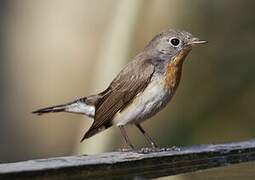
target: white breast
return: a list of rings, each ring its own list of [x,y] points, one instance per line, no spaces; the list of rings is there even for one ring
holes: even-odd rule
[[[136,96],[134,100],[130,103],[130,105],[120,112],[117,113],[114,118],[113,121],[117,126],[122,125],[124,125],[130,123],[139,123],[149,118],[155,114],[164,107],[170,99],[170,93],[164,86],[164,79],[162,78],[157,78],[157,80],[154,79],[146,88],[145,90]]]

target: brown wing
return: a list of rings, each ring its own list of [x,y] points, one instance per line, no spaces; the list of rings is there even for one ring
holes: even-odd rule
[[[154,71],[154,66],[147,61],[140,62],[135,61],[130,63],[127,67],[123,69],[120,73],[113,81],[110,85],[106,94],[96,106],[96,111],[94,121],[91,127],[86,133],[81,141],[92,136],[97,133],[111,126],[112,125],[111,121],[115,114],[125,108],[126,105],[139,93],[144,90],[144,89],[150,81],[152,75]]]

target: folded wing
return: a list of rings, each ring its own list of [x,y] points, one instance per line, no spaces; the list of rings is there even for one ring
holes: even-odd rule
[[[112,120],[114,116],[117,112],[122,110],[132,101],[135,96],[144,90],[150,81],[154,71],[154,67],[149,61],[134,61],[128,64],[128,66],[122,70],[118,76],[113,80],[109,87],[107,92],[104,97],[100,99],[96,106],[95,118],[93,123],[89,130],[85,134],[81,141],[92,136],[97,133],[105,129],[106,129],[112,125]]]

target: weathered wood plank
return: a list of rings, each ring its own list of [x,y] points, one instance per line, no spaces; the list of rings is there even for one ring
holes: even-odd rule
[[[174,175],[182,173],[193,172],[199,170],[222,166],[226,166],[232,164],[251,161],[255,161],[255,140],[250,140],[241,142],[215,145],[201,145],[181,148],[179,151],[173,150],[166,151],[145,153],[137,152],[111,152],[94,155],[88,155],[63,157],[44,159],[32,160],[21,162],[4,164],[0,164],[0,179],[8,178],[25,179],[31,178],[46,179],[58,179],[62,178],[75,179],[108,179],[131,179],[135,177],[160,177],[170,175]]]

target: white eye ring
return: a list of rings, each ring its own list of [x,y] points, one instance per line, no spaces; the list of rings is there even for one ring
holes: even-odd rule
[[[169,39],[169,43],[174,47],[178,47],[181,43],[179,42],[181,42],[177,37],[173,37]]]

